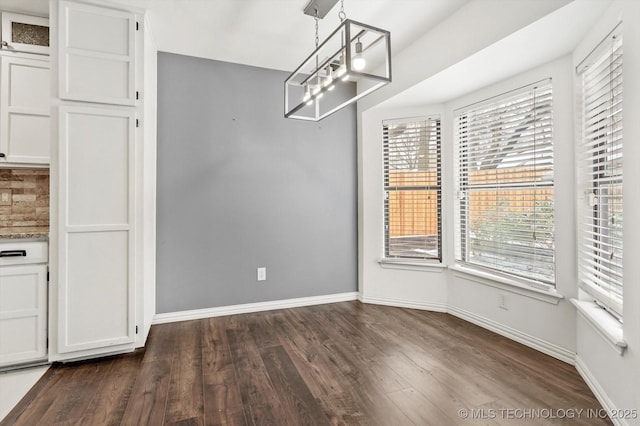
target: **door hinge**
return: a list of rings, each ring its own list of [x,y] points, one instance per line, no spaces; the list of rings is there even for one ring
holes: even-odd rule
[[[48,350],[49,346],[49,339],[47,336],[46,341],[46,347]]]
[[[136,21],[136,31],[139,31],[139,22]]]
[[[47,271],[47,274],[46,277],[48,283],[50,280],[50,275],[49,271]]]
[[[138,126],[139,128],[139,121],[137,118],[135,122],[137,128]]]
[[[137,101],[139,98],[139,91],[136,91],[135,97]]]
[[[138,334],[138,326],[136,326],[135,329],[135,334]]]

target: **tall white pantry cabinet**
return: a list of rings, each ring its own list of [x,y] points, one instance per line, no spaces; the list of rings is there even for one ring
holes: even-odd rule
[[[81,359],[129,351],[144,345],[154,315],[155,259],[155,75],[156,54],[150,35],[145,34],[146,27],[143,12],[101,2],[70,0],[50,0],[52,78],[51,223],[50,268],[50,334],[49,361]]]

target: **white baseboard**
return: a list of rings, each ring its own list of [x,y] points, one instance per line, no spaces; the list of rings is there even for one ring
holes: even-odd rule
[[[358,296],[358,292],[349,292],[336,294],[279,300],[275,301],[262,302],[216,307],[210,308],[176,312],[156,314],[152,324],[159,324],[222,316],[291,308],[323,304],[357,300]]]
[[[575,355],[575,366],[581,377],[582,377],[603,407],[608,412],[618,412],[618,410],[613,402],[590,371],[587,366],[579,355]],[[629,424],[623,419],[617,418],[611,420],[615,426],[625,426]]]
[[[448,313],[513,340],[572,365],[575,363],[575,353],[571,351],[554,344],[522,332],[471,312],[456,307],[448,306]]]
[[[428,303],[419,301],[389,298],[372,297],[361,295],[357,299],[364,303],[381,305],[405,308],[424,310],[436,312],[447,312],[447,304]]]

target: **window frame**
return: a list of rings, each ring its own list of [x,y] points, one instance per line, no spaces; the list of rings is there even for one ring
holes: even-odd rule
[[[470,255],[472,241],[471,232],[471,213],[473,207],[470,201],[472,191],[486,190],[496,192],[496,205],[499,197],[498,192],[509,188],[509,184],[503,181],[497,182],[499,172],[495,171],[496,185],[479,185],[470,183],[470,165],[478,157],[477,153],[469,154],[468,136],[469,115],[481,109],[497,108],[518,97],[522,97],[536,89],[540,88],[541,93],[549,92],[549,123],[540,127],[544,130],[548,128],[550,133],[548,145],[553,153],[554,148],[553,127],[553,82],[548,78],[508,92],[503,93],[464,107],[454,110],[454,133],[455,137],[454,152],[455,186],[455,253],[454,257],[456,264],[465,269],[483,274],[487,274],[501,280],[512,280],[543,291],[556,290],[555,222],[555,166],[553,160],[550,166],[551,178],[546,183],[536,179],[516,183],[513,188],[524,193],[534,191],[534,206],[537,206],[535,195],[540,190],[550,191],[544,194],[546,199],[551,198],[550,228],[553,239],[549,251],[552,260],[543,264],[552,264],[552,278],[545,279],[541,276],[534,277],[524,272],[517,272],[517,268],[501,269],[499,265],[493,266],[488,263],[473,262]],[[505,228],[506,236],[518,229],[515,225],[513,228]],[[537,171],[535,163],[537,155],[533,154],[533,166],[527,168]],[[526,261],[513,263],[515,265],[525,265]],[[545,207],[539,207],[531,210],[538,212]],[[537,133],[537,128],[534,122],[533,133]],[[502,137],[496,137],[492,141],[500,141]],[[545,119],[536,117],[536,123]],[[505,180],[510,179],[502,176]]]
[[[616,185],[620,190],[620,218],[623,224],[624,188],[624,113],[623,109],[624,89],[623,65],[624,61],[624,41],[622,35],[622,27],[618,24],[576,69],[581,86],[581,125],[577,148],[579,177],[581,178],[584,194],[579,201],[577,228],[579,246],[577,254],[579,287],[621,323],[623,316],[624,284],[623,257],[623,235],[620,235],[619,264],[612,266],[619,268],[619,280],[615,279],[609,274],[608,279],[602,275],[612,265],[613,253],[618,247],[611,252],[611,258],[608,263],[601,254],[614,238],[613,220],[609,225],[609,193],[601,194],[600,188],[613,189]],[[594,79],[603,77],[595,71],[604,63],[607,70],[609,91],[595,99],[588,100],[593,96],[592,90],[599,85]],[[620,170],[616,172],[618,166],[611,168],[609,163],[616,156],[620,156]],[[589,130],[589,123],[602,121],[602,126]],[[610,104],[602,111],[602,104],[595,106],[597,99],[603,99],[602,103]],[[615,68],[619,69],[618,74],[614,76],[614,56],[617,52]],[[618,108],[614,103],[617,97],[621,100]],[[614,93],[614,79],[616,89],[620,91]],[[613,135],[619,131],[619,137]],[[602,286],[596,282],[602,280]]]
[[[382,122],[382,134],[383,142],[382,146],[383,178],[382,182],[383,198],[383,255],[380,263],[390,264],[425,265],[442,265],[443,260],[442,213],[442,124],[440,115],[423,116],[384,120]],[[418,190],[429,191],[436,191],[436,202],[437,256],[405,256],[391,253],[390,240],[390,232],[391,228],[390,219],[390,191],[399,193]],[[388,127],[392,125],[414,124],[422,122],[428,123],[433,122],[435,134],[436,152],[436,185],[407,186],[399,187],[390,185],[389,174],[390,170],[389,166],[390,162],[389,151],[391,142],[388,136]],[[424,128],[430,128],[428,124]]]

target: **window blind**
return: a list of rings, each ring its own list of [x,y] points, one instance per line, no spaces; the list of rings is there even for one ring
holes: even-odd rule
[[[612,35],[582,73],[583,97],[583,133],[579,147],[581,176],[585,186],[584,202],[580,203],[579,234],[579,272],[581,287],[614,313],[622,317],[623,279],[623,121],[622,113],[623,81],[622,73],[623,44],[621,32]]]
[[[554,164],[552,126],[552,89],[550,79],[460,110],[456,115],[456,180],[457,192],[456,215],[456,260],[466,265],[553,286],[555,280],[554,213]]]
[[[384,203],[384,254],[386,258],[433,259],[441,260],[441,175],[440,118],[421,118],[418,119],[383,121]]]

